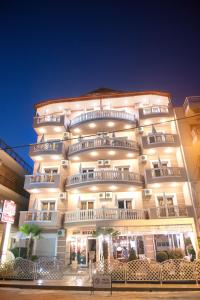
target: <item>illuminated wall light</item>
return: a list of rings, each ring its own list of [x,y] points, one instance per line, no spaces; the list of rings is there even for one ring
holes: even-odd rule
[[[44,159],[40,156],[36,156],[35,159],[37,161],[42,161]]]
[[[127,156],[128,157],[130,158],[134,156],[134,154],[132,153],[128,153]]]
[[[168,153],[172,153],[173,151],[173,149],[171,148],[167,148],[163,151],[168,154]]]
[[[37,189],[33,189],[32,188],[31,193],[39,193],[39,190]]]
[[[59,156],[57,155],[53,155],[50,157],[54,160],[59,160]]]
[[[113,122],[109,122],[107,123],[108,127],[112,127],[116,124]]]
[[[129,129],[133,126],[129,125],[126,125],[125,124],[124,129]]]
[[[94,123],[90,123],[88,126],[91,128],[95,128],[96,126],[96,124]]]
[[[61,106],[59,106],[59,110],[62,111],[63,109],[63,107]]]
[[[71,158],[73,159],[72,160],[76,161],[80,160],[80,157],[76,156]]]
[[[78,128],[75,128],[74,131],[76,133],[80,133],[82,131]]]
[[[133,191],[137,190],[133,187],[129,188],[129,191]]]
[[[54,131],[57,132],[61,132],[63,130],[59,127],[54,127]]]
[[[153,186],[151,187],[156,188],[160,188],[162,186],[160,184],[156,183],[151,185]]]
[[[94,186],[89,189],[92,191],[97,191],[99,189],[95,186]]]
[[[39,130],[38,131],[43,134],[46,133],[46,129],[44,128],[39,128]]]
[[[117,188],[118,187],[113,185],[108,188],[111,190],[116,190]]]
[[[116,151],[112,151],[112,150],[107,153],[110,155],[115,155],[116,153]]]
[[[57,191],[58,190],[54,188],[50,188],[49,187],[48,192],[53,193]]]
[[[98,152],[94,151],[89,154],[92,156],[97,156],[98,154]]]

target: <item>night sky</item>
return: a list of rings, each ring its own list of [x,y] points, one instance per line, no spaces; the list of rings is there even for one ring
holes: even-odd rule
[[[1,123],[0,130],[0,136],[11,146],[35,142],[35,134],[32,128],[33,114],[33,104],[46,98],[78,96],[100,87],[107,87],[119,90],[131,91],[152,90],[162,90],[172,92],[174,104],[181,104],[188,95],[200,95],[200,1],[177,1],[173,0],[147,1],[106,0],[58,1],[32,0],[20,1],[0,0],[0,99],[1,103],[0,116]],[[28,148],[19,151],[29,163]]]

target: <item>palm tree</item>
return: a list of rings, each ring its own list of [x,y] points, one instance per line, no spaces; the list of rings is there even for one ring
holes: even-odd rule
[[[34,240],[39,239],[41,234],[42,230],[38,225],[32,224],[23,224],[19,229],[27,238],[28,236],[27,253],[27,258],[30,259],[32,258],[33,247],[34,245]]]
[[[108,240],[107,242],[106,237],[110,238],[118,236],[120,233],[120,232],[115,230],[112,228],[100,228],[100,227],[95,230],[97,231],[93,231],[93,237],[97,237],[102,236],[103,238],[102,246],[103,252],[103,256],[104,260],[107,259],[108,259]]]

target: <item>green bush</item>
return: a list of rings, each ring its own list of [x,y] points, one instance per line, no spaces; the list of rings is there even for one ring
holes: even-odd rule
[[[196,253],[193,247],[191,246],[187,248],[187,251],[190,256],[191,254],[191,261],[194,261],[196,257]]]
[[[175,249],[173,249],[167,250],[168,258],[169,259],[182,259],[184,256],[183,250],[179,248]]]
[[[19,248],[20,247],[16,247],[10,250],[12,252],[15,257],[16,258],[21,257],[22,258],[26,258],[26,255],[27,249],[23,247]]]
[[[167,252],[161,251],[163,252],[158,252],[156,256],[156,260],[159,262],[164,262],[162,261],[168,260],[168,256]]]
[[[136,252],[133,248],[131,248],[129,256],[128,261],[132,261],[137,259]]]

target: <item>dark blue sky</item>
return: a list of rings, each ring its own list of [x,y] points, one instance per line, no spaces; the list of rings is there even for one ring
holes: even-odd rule
[[[35,142],[35,135],[32,128],[33,112],[33,104],[39,100],[51,97],[69,96],[76,96],[99,87],[105,86],[115,89],[136,91],[150,89],[170,91],[173,96],[173,101],[177,104],[182,103],[185,97],[189,95],[200,95],[200,20],[199,16],[200,6],[199,1],[168,0],[160,1],[93,0],[71,1],[50,0],[20,1],[0,0],[0,99],[1,103],[0,116],[1,123],[0,130],[0,135],[10,146]],[[28,148],[19,151],[28,161]]]

